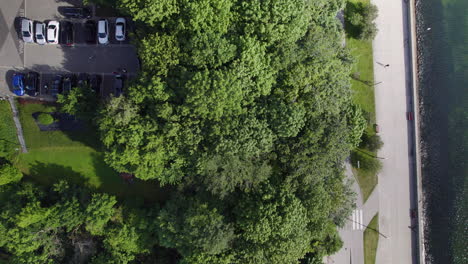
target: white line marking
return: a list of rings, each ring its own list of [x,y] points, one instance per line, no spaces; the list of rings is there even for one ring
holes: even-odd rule
[[[363,211],[361,210],[359,211],[360,215],[360,219],[359,223],[360,225],[359,229],[362,230],[363,228]]]
[[[353,228],[351,229],[355,230],[356,228],[356,210],[353,210],[353,215],[352,216],[353,222],[352,220]]]

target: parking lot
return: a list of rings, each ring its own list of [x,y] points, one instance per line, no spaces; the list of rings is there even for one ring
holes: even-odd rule
[[[105,45],[86,43],[85,38],[84,24],[87,19],[74,19],[64,18],[59,10],[65,6],[75,5],[80,6],[81,1],[37,0],[6,0],[0,2],[0,93],[11,94],[11,80],[12,72],[22,72],[35,71],[40,73],[40,90],[39,97],[51,99],[44,88],[53,76],[85,73],[102,75],[102,85],[101,90],[103,97],[112,91],[114,72],[120,72],[125,71],[128,79],[133,76],[139,71],[139,63],[135,49],[130,43],[128,36],[128,31],[131,27],[131,23],[127,22],[127,37],[125,41],[116,41],[115,36],[115,21],[116,17],[95,17],[93,11],[93,17],[89,18],[96,22],[102,18],[108,19],[109,25],[109,44]],[[24,43],[19,33],[19,24],[23,16],[37,22],[47,22],[51,20],[66,21],[72,22],[74,27],[74,38],[73,45],[69,46],[59,44],[55,45],[51,44],[41,45],[34,43]]]

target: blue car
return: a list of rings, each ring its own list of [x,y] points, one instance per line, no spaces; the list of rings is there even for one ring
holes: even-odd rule
[[[13,92],[18,96],[23,96],[25,92],[24,87],[24,75],[20,73],[15,73],[13,76],[13,82],[12,80],[13,88]]]

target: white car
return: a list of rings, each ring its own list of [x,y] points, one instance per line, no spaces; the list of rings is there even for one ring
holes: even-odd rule
[[[109,33],[108,26],[108,21],[105,19],[100,19],[98,22],[98,31],[97,36],[98,34],[98,40],[99,44],[108,44],[109,42],[108,31]]]
[[[120,41],[124,41],[125,39],[126,26],[126,22],[124,18],[118,18],[116,19],[115,36],[116,40]]]
[[[46,43],[45,32],[46,32],[45,28],[45,24],[43,23],[37,23],[35,26],[35,33],[36,43],[42,45],[43,45]]]
[[[27,43],[32,43],[34,42],[33,37],[33,23],[31,20],[24,18],[21,21],[21,32],[23,41]]]
[[[47,43],[50,44],[58,44],[59,34],[59,22],[57,21],[50,21],[47,25]]]

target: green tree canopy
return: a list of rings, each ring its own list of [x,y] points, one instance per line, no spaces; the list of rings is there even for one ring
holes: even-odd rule
[[[6,163],[0,165],[0,185],[3,185],[11,183],[20,181],[22,179],[23,175],[17,168],[10,164]]]

